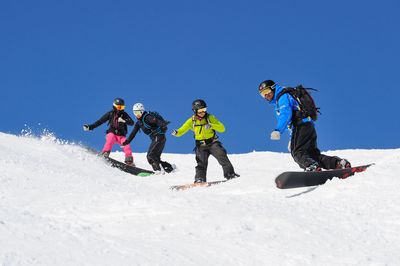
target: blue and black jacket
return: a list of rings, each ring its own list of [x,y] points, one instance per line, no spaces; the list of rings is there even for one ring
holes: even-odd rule
[[[300,118],[300,112],[299,105],[295,99],[288,93],[283,94],[277,101],[277,97],[284,88],[276,83],[274,97],[269,103],[275,105],[275,115],[277,120],[277,124],[275,130],[280,132],[281,134],[287,129],[293,126],[295,127],[300,124],[305,122],[309,122],[313,123],[312,119],[308,117],[306,118]]]

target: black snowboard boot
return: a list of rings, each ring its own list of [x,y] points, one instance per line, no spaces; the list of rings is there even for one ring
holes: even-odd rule
[[[166,171],[164,172],[171,173],[174,169],[174,167],[169,163],[165,161],[161,161],[161,164],[162,168]]]
[[[206,180],[201,178],[196,178],[194,182],[195,183],[202,183],[206,182]]]
[[[305,168],[305,171],[320,171],[322,170],[318,163],[317,164],[316,162],[312,164]]]
[[[345,159],[340,159],[340,157],[337,161],[336,165],[336,169],[352,168],[351,167],[351,165],[349,161]]]
[[[130,166],[135,166],[134,162],[133,161],[133,156],[126,156],[125,159],[125,164],[129,165]]]
[[[235,173],[230,173],[226,175],[225,178],[229,180],[230,179],[231,179],[241,176]]]
[[[160,165],[156,163],[152,163],[151,165],[154,171],[161,171],[161,169]]]

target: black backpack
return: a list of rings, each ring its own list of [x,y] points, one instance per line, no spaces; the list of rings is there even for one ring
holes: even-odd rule
[[[311,95],[309,91],[317,91],[317,90],[310,88],[305,88],[301,85],[299,85],[295,87],[287,87],[282,90],[278,95],[276,101],[278,101],[281,96],[287,93],[288,93],[296,100],[299,105],[299,107],[302,117],[305,118],[309,116],[314,121],[316,121],[318,116],[319,110],[320,108],[316,107],[314,100]]]
[[[164,122],[165,122],[165,127],[161,128],[153,128],[145,122],[145,117],[144,115],[142,119],[144,127],[146,127],[148,129],[153,130],[157,133],[165,133],[167,129],[167,127],[166,127],[170,122],[165,120],[158,112],[153,111],[149,111],[145,116],[150,115]]]

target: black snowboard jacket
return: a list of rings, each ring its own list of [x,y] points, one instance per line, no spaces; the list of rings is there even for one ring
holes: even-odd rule
[[[103,124],[108,121],[109,128],[107,129],[106,133],[112,133],[119,136],[126,136],[128,129],[127,130],[127,125],[131,125],[130,126],[134,125],[134,121],[132,119],[125,111],[119,111],[114,109],[106,113],[98,120],[92,124],[89,125],[89,130],[92,130]],[[120,117],[126,121],[125,123],[121,122],[117,122],[119,117]]]

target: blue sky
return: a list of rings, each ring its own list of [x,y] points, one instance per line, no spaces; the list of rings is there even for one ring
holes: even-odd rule
[[[168,1],[0,1],[0,64],[1,112],[3,116],[0,132],[18,134],[28,126],[38,132],[46,128],[60,138],[81,143],[100,149],[104,142],[105,125],[91,132],[82,132],[82,124],[93,122],[110,109],[114,98],[121,97],[125,99],[128,113],[133,116],[130,106],[141,101],[148,109],[158,111],[171,122],[170,130],[177,128],[192,115],[191,102],[198,97],[208,102],[208,110],[223,122],[228,130],[219,136],[230,154],[254,151],[286,151],[288,133],[277,143],[268,139],[275,126],[273,110],[258,94],[258,82],[270,78],[285,86],[300,84],[318,89],[315,99],[322,112],[316,126],[321,150],[368,148],[399,148],[400,121],[397,115],[400,44],[400,4],[397,0],[366,1],[209,1],[172,0]],[[189,133],[180,138],[168,137],[166,152],[190,153],[194,145],[192,135]],[[143,134],[139,134],[132,143],[133,151],[145,152],[150,140]]]

